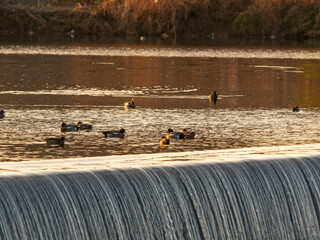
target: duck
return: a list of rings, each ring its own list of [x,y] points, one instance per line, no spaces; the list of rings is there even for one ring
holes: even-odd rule
[[[160,140],[160,145],[166,145],[170,144],[170,139],[164,136],[162,136]]]
[[[79,130],[91,130],[92,129],[92,125],[88,124],[83,124],[80,120],[77,124],[77,126]]]
[[[128,109],[129,108],[135,108],[136,106],[135,105],[135,101],[133,97],[131,100],[131,102],[128,102],[124,103],[124,107]]]
[[[170,127],[167,131],[167,138],[179,140],[177,139],[184,139],[184,136],[182,132],[174,132]]]
[[[217,90],[215,90],[215,92],[214,90],[210,96],[209,95],[209,100],[212,101],[216,102],[218,98],[217,94]]]
[[[79,127],[76,125],[67,125],[66,123],[62,122],[60,125],[60,132],[75,132],[79,130]]]
[[[188,130],[184,128],[183,130],[182,128],[182,132],[184,136],[184,139],[194,139],[195,135],[195,133],[193,132],[188,132]]]
[[[5,113],[3,109],[0,111],[0,118],[4,118],[5,117]]]
[[[55,145],[57,145],[63,147],[64,145],[65,138],[62,136],[58,137],[60,138],[47,138],[45,139],[46,145],[50,146]]]
[[[114,130],[102,132],[105,136],[105,137],[114,138],[124,138],[125,134],[125,129],[122,128],[118,131],[116,131]]]
[[[293,112],[299,112],[300,111],[298,107],[299,106],[295,106],[294,108],[293,106]]]

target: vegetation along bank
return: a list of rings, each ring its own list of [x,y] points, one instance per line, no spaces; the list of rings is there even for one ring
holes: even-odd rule
[[[130,35],[145,36],[196,36],[200,35],[217,36],[261,37],[284,38],[320,38],[320,0],[314,0],[76,0],[5,0],[0,2],[0,28],[1,34],[43,34],[66,34],[72,32],[93,35],[121,35],[126,36]]]

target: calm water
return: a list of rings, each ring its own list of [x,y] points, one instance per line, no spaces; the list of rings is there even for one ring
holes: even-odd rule
[[[112,45],[98,46],[68,45],[62,46],[48,45],[34,46],[1,44],[0,49],[0,107],[6,110],[6,117],[0,120],[1,131],[0,146],[1,161],[20,161],[34,159],[47,159],[166,152],[173,152],[251,147],[320,143],[319,123],[320,109],[320,48],[265,48],[217,47],[171,46]],[[62,121],[69,123],[83,122],[93,124],[93,130],[89,132],[84,131],[64,134],[66,141],[65,147],[47,147],[44,143],[44,137],[59,137],[59,126]],[[159,140],[169,127],[178,130],[186,128],[196,132],[196,138],[192,140],[173,141],[169,146],[159,147]],[[127,134],[124,139],[106,139],[100,131],[115,130],[125,127]],[[129,111],[123,109],[123,103],[129,101],[134,96],[137,108]],[[216,105],[209,101],[208,96],[213,90],[217,90],[219,97]],[[294,105],[299,105],[301,112],[294,114],[291,110]]]

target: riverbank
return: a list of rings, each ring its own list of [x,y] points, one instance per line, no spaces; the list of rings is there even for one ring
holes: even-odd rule
[[[172,37],[178,36],[185,37],[208,36],[213,37],[226,36],[252,38],[284,38],[289,39],[320,38],[320,4],[312,1],[305,1],[298,3],[292,0],[267,2],[256,0],[243,2],[239,0],[229,0],[219,4],[211,2],[199,1],[188,2],[176,1],[143,1],[137,2],[126,0],[128,1],[101,1],[94,5],[86,5],[85,1],[76,4],[68,1],[55,1],[57,4],[33,5],[25,5],[8,3],[0,5],[0,30],[2,35],[7,34],[71,34],[102,35],[125,36],[133,35],[140,36],[153,36]]]
[[[0,30],[2,35],[13,34],[41,34],[64,35],[68,34],[71,35],[76,33],[78,34],[101,35],[108,35],[114,33],[108,22],[103,20],[97,16],[95,10],[90,8],[78,10],[70,6],[64,7],[63,6],[57,7],[39,7],[20,5],[9,5],[2,7],[0,14]]]

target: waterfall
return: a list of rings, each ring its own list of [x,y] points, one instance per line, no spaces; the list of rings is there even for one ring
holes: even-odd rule
[[[181,165],[177,166],[159,166],[129,169],[74,172],[38,173],[26,175],[0,175],[0,239],[217,239],[221,240],[250,239],[300,239],[320,239],[319,221],[320,217],[320,156],[295,158],[260,160]]]

